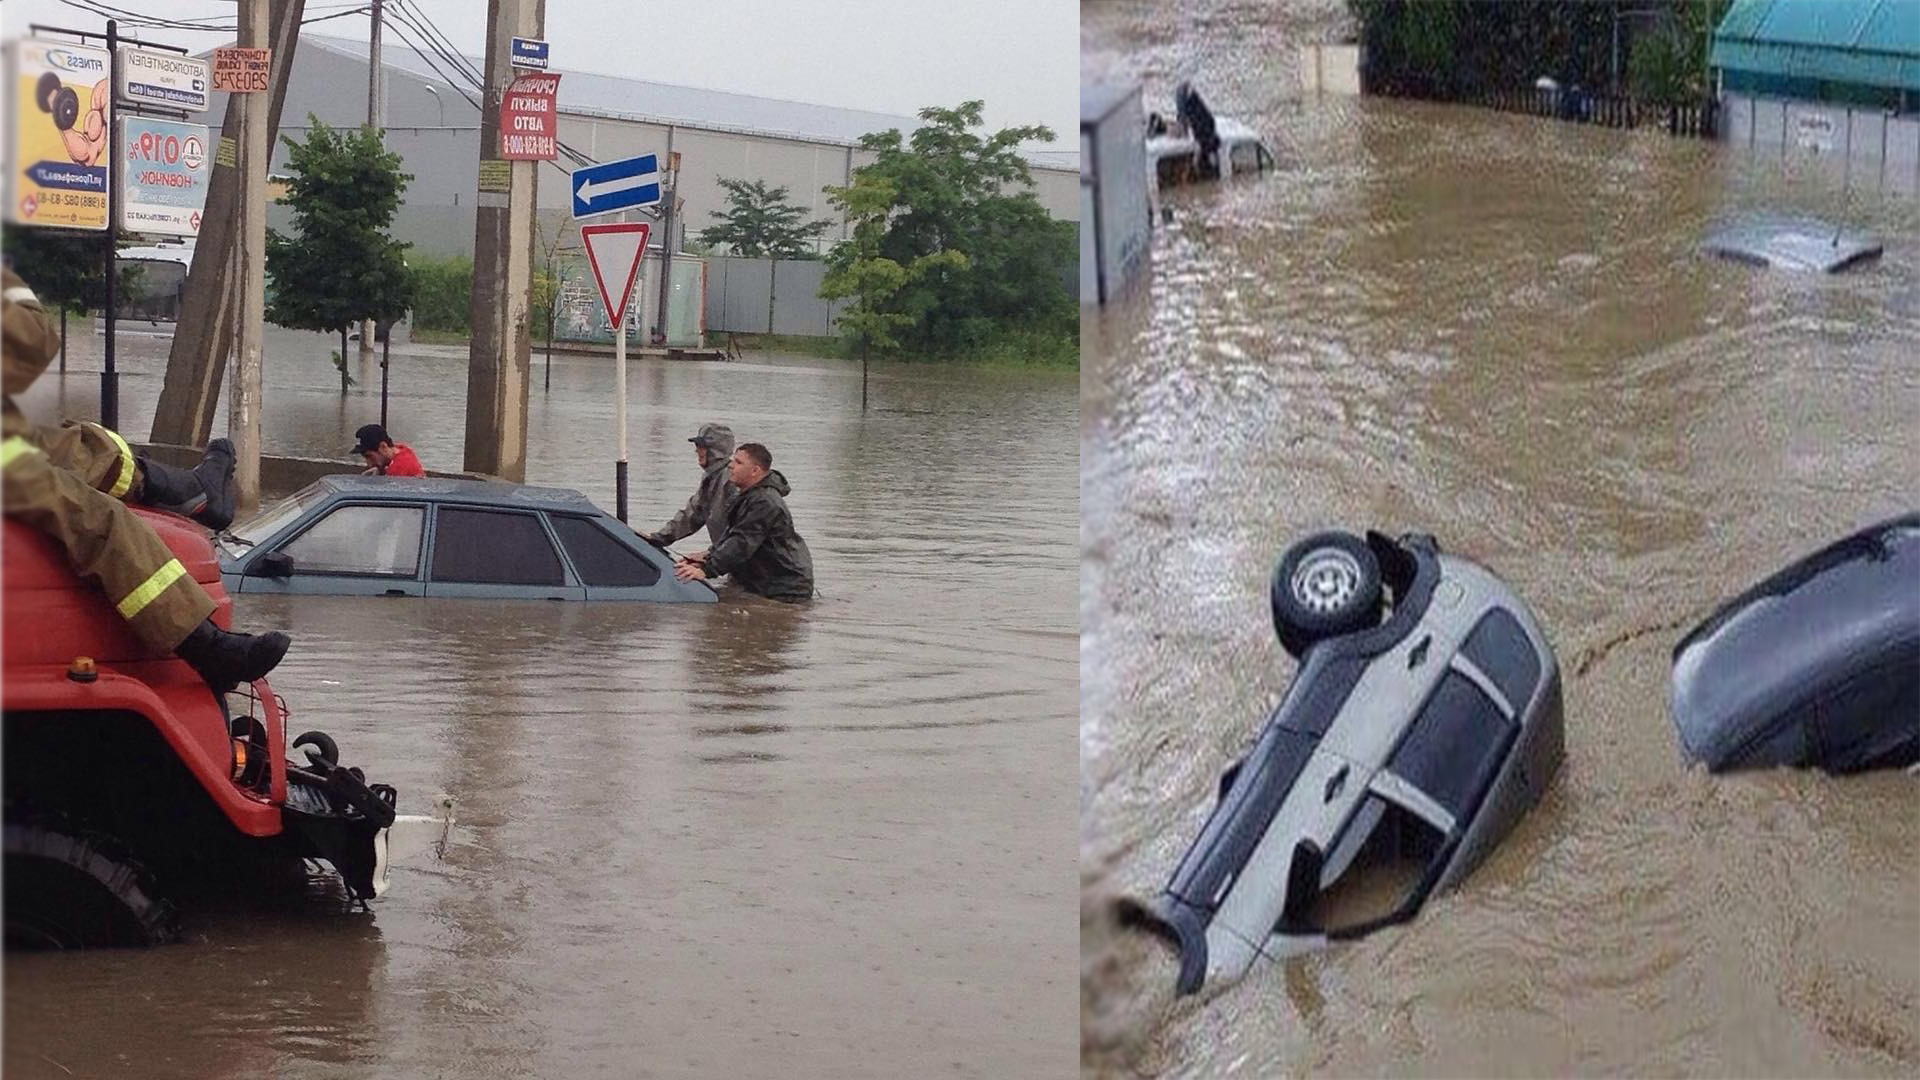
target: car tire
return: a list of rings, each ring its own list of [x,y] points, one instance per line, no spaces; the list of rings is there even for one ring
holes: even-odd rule
[[[1297,660],[1317,642],[1371,627],[1378,622],[1383,594],[1382,576],[1377,557],[1361,538],[1339,530],[1313,534],[1289,546],[1281,557],[1271,583],[1270,596],[1275,629],[1282,647]]]
[[[8,821],[4,828],[4,864],[5,940],[7,948],[58,949],[153,946],[171,941],[179,934],[172,905],[158,895],[151,873],[111,838],[56,821]]]

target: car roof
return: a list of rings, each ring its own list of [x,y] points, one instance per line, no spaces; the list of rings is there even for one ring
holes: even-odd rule
[[[344,474],[321,477],[315,486],[341,494],[373,501],[428,501],[568,512],[590,515],[605,516],[585,495],[572,489],[434,477],[394,477]]]

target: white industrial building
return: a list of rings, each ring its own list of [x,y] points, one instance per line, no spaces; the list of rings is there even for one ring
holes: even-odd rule
[[[850,183],[852,170],[874,158],[856,146],[861,135],[896,128],[910,135],[918,119],[568,70],[562,44],[555,42],[553,71],[561,74],[559,140],[599,162],[646,153],[681,153],[680,195],[685,204],[677,235],[693,238],[725,204],[720,177],[754,179],[786,188],[795,204],[810,206],[813,218],[831,223],[822,240],[827,245],[846,235],[845,223],[820,189]],[[386,139],[413,176],[392,232],[423,254],[471,254],[473,242],[479,123],[476,92],[439,56],[439,71],[402,42],[384,43]],[[282,116],[281,133],[300,139],[311,114],[330,127],[357,127],[367,119],[368,42],[313,34],[302,34]],[[1028,151],[1038,199],[1056,219],[1078,220],[1076,151]],[[539,169],[538,207],[549,225],[570,218],[569,161],[564,157]],[[225,112],[225,95],[216,95],[207,120],[217,127]],[[287,211],[274,206],[269,224],[285,228]],[[287,149],[277,147],[272,168],[283,170]],[[481,58],[466,57],[473,69],[485,71]]]

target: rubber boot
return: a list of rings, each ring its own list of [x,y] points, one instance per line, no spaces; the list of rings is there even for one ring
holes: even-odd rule
[[[221,630],[209,619],[201,623],[175,650],[176,655],[187,661],[216,692],[223,692],[240,683],[250,683],[271,671],[284,656],[292,642],[290,636],[277,630],[256,634],[235,633]]]
[[[235,454],[230,440],[222,438],[211,441],[200,464],[190,471],[142,457],[140,462],[144,477],[141,501],[148,505],[185,515],[217,531],[230,525],[233,519],[236,495],[232,479],[235,466]]]

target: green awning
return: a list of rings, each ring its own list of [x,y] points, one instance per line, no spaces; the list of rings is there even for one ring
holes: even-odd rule
[[[1714,32],[1711,64],[1732,72],[1920,92],[1920,0],[1736,0]]]

